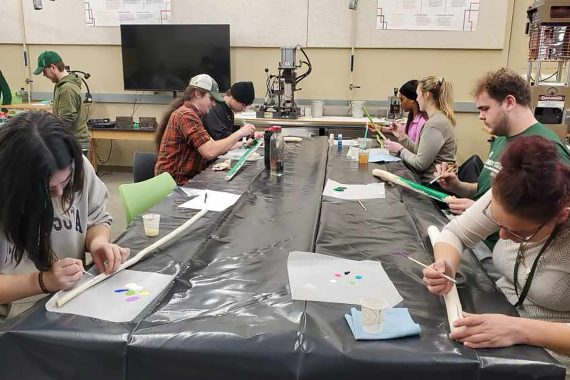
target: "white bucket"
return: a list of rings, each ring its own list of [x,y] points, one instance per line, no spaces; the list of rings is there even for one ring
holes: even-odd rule
[[[311,102],[311,113],[313,118],[323,117],[323,109],[324,103],[325,102],[316,100]]]
[[[364,105],[365,101],[352,101],[352,117],[356,118],[360,118],[364,117],[362,106]]]

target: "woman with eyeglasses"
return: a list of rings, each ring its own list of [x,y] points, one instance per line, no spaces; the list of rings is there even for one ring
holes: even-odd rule
[[[555,143],[538,136],[528,136],[515,139],[503,154],[500,161],[502,167],[494,180],[492,188],[463,214],[452,221],[444,228],[435,245],[435,263],[431,266],[438,271],[424,270],[424,279],[430,292],[440,295],[447,294],[453,284],[441,276],[442,272],[454,278],[459,266],[460,256],[464,246],[471,247],[495,231],[499,231],[500,239],[493,251],[493,263],[502,276],[495,285],[516,308],[521,318],[495,314],[483,314],[479,315],[464,313],[464,317],[455,323],[455,327],[464,327],[451,332],[450,337],[471,348],[504,347],[516,344],[527,344],[547,348],[554,356],[568,367],[570,363],[570,279],[570,166],[560,162]]]
[[[0,318],[14,317],[27,309],[48,293],[70,289],[83,277],[83,262],[86,250],[90,252],[99,271],[109,273],[115,271],[128,255],[128,250],[110,243],[110,225],[112,220],[106,209],[107,189],[87,159],[83,157],[79,143],[57,118],[50,114],[42,112],[28,112],[13,118],[0,128],[0,171],[2,177],[0,191]]]
[[[453,107],[453,96],[452,85],[447,79],[430,76],[419,81],[416,90],[418,104],[420,112],[425,112],[428,116],[428,120],[419,132],[417,141],[412,141],[404,131],[396,129],[393,133],[399,141],[386,141],[386,147],[391,153],[395,153],[410,167],[419,174],[422,182],[428,182],[434,178],[434,172],[436,165],[445,162],[454,163],[456,159],[457,144],[454,130],[455,122]]]

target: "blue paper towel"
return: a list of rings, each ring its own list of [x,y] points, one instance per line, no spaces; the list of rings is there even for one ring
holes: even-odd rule
[[[378,333],[368,333],[363,330],[361,312],[353,307],[351,310],[351,314],[345,314],[345,318],[356,340],[376,340],[400,338],[408,336],[419,335],[420,331],[420,326],[413,321],[409,313],[407,308],[389,308],[384,311],[384,317],[383,330]]]
[[[383,149],[380,149],[374,148],[370,150],[369,161],[370,162],[386,162],[401,161],[401,159],[397,157],[393,156],[389,154]]]

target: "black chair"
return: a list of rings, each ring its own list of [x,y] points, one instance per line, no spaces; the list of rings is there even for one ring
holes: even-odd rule
[[[133,182],[140,182],[154,177],[154,168],[157,158],[157,154],[148,152],[135,152],[133,160]]]
[[[459,167],[457,175],[460,180],[465,182],[476,183],[484,164],[480,157],[478,155],[474,155],[470,157]]]

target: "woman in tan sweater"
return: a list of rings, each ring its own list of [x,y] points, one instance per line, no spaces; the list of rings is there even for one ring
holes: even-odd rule
[[[427,113],[428,120],[421,130],[418,140],[414,143],[406,134],[402,127],[392,130],[399,142],[387,141],[386,148],[391,152],[400,156],[405,163],[420,175],[422,182],[429,182],[434,176],[436,165],[445,162],[454,164],[457,150],[456,138],[454,133],[455,119],[453,108],[452,84],[444,78],[430,76],[419,81],[417,89],[417,100],[421,111]]]
[[[453,285],[439,274],[444,272],[453,277],[457,271],[464,245],[472,246],[494,232],[499,230],[500,239],[493,251],[493,262],[502,276],[496,283],[497,287],[517,309],[521,318],[495,314],[485,314],[477,315],[464,313],[464,318],[457,321],[455,326],[465,328],[453,330],[450,337],[471,348],[504,347],[516,344],[527,344],[547,348],[554,357],[569,367],[570,361],[570,266],[570,166],[560,162],[554,143],[539,136],[518,137],[501,156],[502,170],[497,174],[491,190],[474,203],[466,212],[449,223],[441,233],[434,248],[436,262],[431,266],[438,271],[424,270],[424,280],[432,293],[441,295],[447,293]]]

